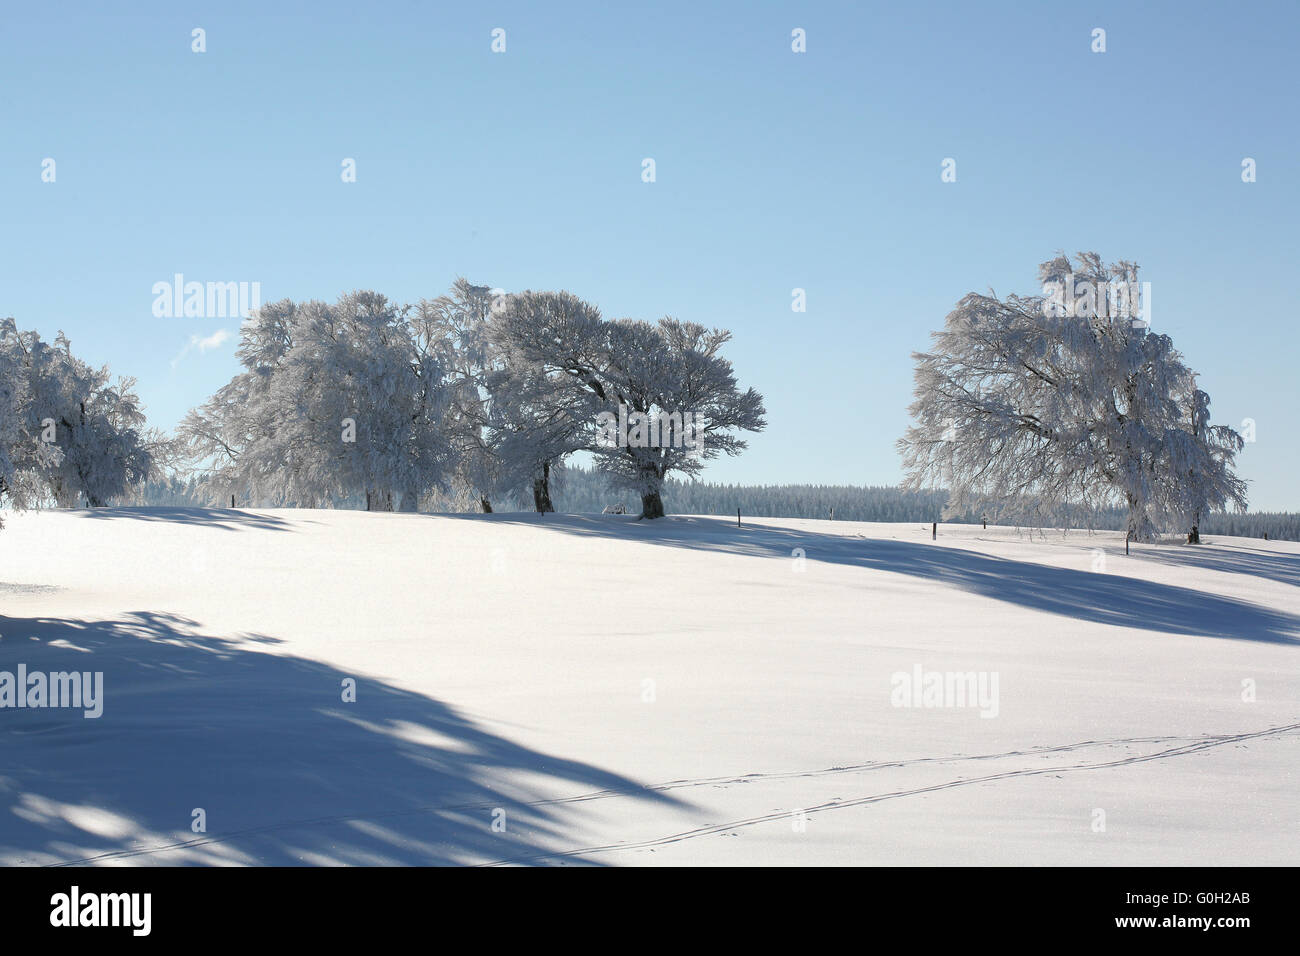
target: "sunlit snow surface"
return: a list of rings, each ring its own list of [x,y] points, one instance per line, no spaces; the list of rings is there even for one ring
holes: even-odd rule
[[[673,517],[648,524],[632,516],[430,515],[160,508],[7,514],[0,536],[0,671],[103,671],[103,717],[68,709],[0,709],[0,863],[221,864],[539,863],[544,864],[1293,864],[1300,856],[1300,544],[1219,537],[1200,547],[1140,545],[1127,558],[1119,534],[1019,535],[1012,529],[940,525],[937,542],[919,524]],[[925,671],[997,675],[996,717],[969,706],[896,707],[894,675]]]

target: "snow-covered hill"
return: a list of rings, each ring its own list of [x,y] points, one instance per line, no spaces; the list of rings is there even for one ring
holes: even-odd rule
[[[1008,529],[910,525],[675,517],[648,524],[625,516],[441,516],[292,510],[105,509],[6,515],[0,538],[0,672],[103,671],[103,716],[67,709],[0,709],[0,863],[213,864],[487,863],[706,864],[1296,864],[1300,843],[1300,544],[1220,538],[1201,548],[1139,546],[1126,558],[1121,535],[1023,537]],[[984,700],[928,700],[965,706],[897,706],[915,675],[972,674]]]

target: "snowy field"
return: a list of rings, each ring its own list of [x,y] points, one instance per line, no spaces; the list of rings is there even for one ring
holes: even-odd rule
[[[799,520],[672,517],[652,524],[621,516],[445,516],[290,510],[105,509],[6,515],[0,538],[0,671],[103,671],[103,715],[89,720],[73,709],[0,709],[0,864],[424,864],[518,862],[554,864],[1291,864],[1300,863],[1300,544],[1215,537],[1203,548],[1139,546],[1126,558],[1120,534],[1020,536],[1014,530],[944,525],[932,543],[928,526]],[[917,670],[996,678],[996,706],[899,706],[898,679]],[[356,680],[356,701],[343,701],[346,680]],[[203,810],[206,832],[192,830],[194,810]]]

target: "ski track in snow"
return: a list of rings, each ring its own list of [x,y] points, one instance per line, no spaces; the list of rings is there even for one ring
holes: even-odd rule
[[[749,774],[676,780],[639,788],[605,789],[571,796],[526,802],[529,807],[559,806],[696,787],[725,787],[756,782],[801,779],[931,764],[948,764],[1069,753],[1091,748],[1184,742],[1168,749],[1097,762],[1010,770],[976,777],[961,778],[923,787],[834,800],[801,809],[807,814],[867,805],[878,802],[989,782],[1048,774],[1101,770],[1175,757],[1259,738],[1283,736],[1300,732],[1300,722],[1241,734],[1188,737],[1168,736],[1120,738],[989,754],[924,757],[811,770]],[[219,844],[281,830],[380,820],[432,813],[491,810],[493,803],[479,803],[415,808],[376,814],[351,814],[276,823],[188,841],[110,852],[90,857],[45,864],[49,867],[81,866]],[[645,849],[789,818],[789,809],[683,831],[650,840],[559,850],[486,862],[477,865],[492,866],[535,863],[616,851]]]
[[[1192,738],[1192,742],[1163,751],[1096,763],[1014,770],[972,778],[964,778],[924,787],[865,796],[848,800],[837,799],[816,806],[801,808],[806,814],[866,805],[887,800],[961,787],[979,783],[1047,774],[1096,770],[1123,766],[1183,755],[1247,740],[1300,732],[1300,724],[1292,724],[1244,734]],[[495,866],[535,862],[623,850],[646,849],[768,822],[789,819],[790,809],[725,823],[706,826],[647,841],[602,845],[496,861],[482,865]],[[806,776],[903,766],[916,763],[995,759],[999,757],[1070,751],[1091,746],[1110,746],[1131,743],[1174,740],[1181,738],[1165,737],[1092,742],[1028,751],[1017,751],[1002,755],[983,755],[971,757],[927,758],[851,768],[835,768],[805,773],[770,775],[775,778]],[[742,782],[760,775],[750,775],[731,782]]]

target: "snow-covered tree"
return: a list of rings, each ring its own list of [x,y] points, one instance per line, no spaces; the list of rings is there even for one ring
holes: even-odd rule
[[[181,430],[193,458],[207,468],[210,497],[220,501],[230,494],[314,507],[362,493],[373,510],[394,510],[400,496],[408,510],[419,495],[444,481],[451,452],[440,427],[445,408],[442,365],[427,344],[413,335],[405,312],[375,292],[356,292],[342,296],[336,303],[279,301],[260,308],[243,326],[238,354],[245,370],[184,419]]]
[[[540,513],[553,512],[552,483],[560,475],[565,458],[585,445],[587,426],[587,402],[585,396],[570,387],[565,377],[508,348],[498,352],[500,360],[488,379],[488,389],[492,397],[487,430],[490,450],[498,462],[499,484],[521,498],[530,496],[534,509]]]
[[[0,398],[0,404],[8,405],[5,424],[0,426],[0,475],[8,497],[18,506],[37,500],[50,500],[61,507],[74,507],[82,501],[95,508],[126,494],[131,487],[156,474],[156,456],[167,444],[158,435],[144,432],[144,415],[131,378],[121,378],[114,384],[106,367],[93,368],[74,356],[67,338],[60,332],[53,343],[46,343],[34,332],[19,332],[11,318],[0,324]]]
[[[1186,411],[1186,427],[1171,432],[1162,450],[1164,457],[1159,469],[1171,479],[1161,486],[1166,497],[1160,508],[1178,528],[1187,529],[1188,544],[1199,544],[1201,522],[1212,512],[1225,510],[1225,506],[1244,512],[1246,505],[1246,483],[1232,472],[1231,467],[1244,445],[1243,437],[1230,427],[1210,424],[1210,396],[1194,386],[1194,375],[1189,375],[1186,392],[1179,398],[1179,407]]]
[[[17,332],[13,318],[0,319],[0,505],[23,508],[27,503],[15,485],[16,467],[14,452],[25,437],[20,424],[26,389],[24,375],[16,346]]]
[[[188,412],[178,428],[178,434],[186,448],[190,462],[194,465],[195,494],[209,503],[229,501],[232,495],[248,491],[251,481],[246,453],[253,445],[259,433],[256,410],[261,402],[270,377],[244,372],[237,375],[204,403]]]
[[[760,431],[765,425],[762,398],[753,388],[740,392],[731,364],[719,354],[731,333],[667,318],[655,323],[631,320],[606,321],[595,307],[566,292],[527,292],[512,296],[494,319],[493,336],[509,354],[532,366],[554,386],[574,419],[585,417],[585,449],[595,454],[599,469],[641,497],[643,518],[656,518],[665,515],[661,492],[665,477],[674,471],[693,476],[720,453],[739,454],[747,445],[733,433],[738,430]]]
[[[497,362],[486,331],[494,300],[491,289],[459,277],[448,294],[419,302],[413,311],[412,322],[416,338],[438,357],[444,369],[447,409],[442,426],[453,449],[454,466],[451,481],[454,495],[473,499],[484,512],[492,512],[492,498],[504,492],[500,460],[492,450],[489,426],[493,397],[490,386]]]
[[[948,515],[980,510],[993,516],[1042,526],[1054,520],[1090,526],[1097,511],[1118,503],[1128,509],[1128,533],[1141,540],[1173,526],[1187,527],[1197,512],[1245,506],[1244,484],[1230,470],[1241,441],[1230,428],[1208,425],[1208,396],[1195,390],[1192,374],[1167,336],[1153,333],[1137,316],[1132,298],[1120,309],[1108,291],[1137,289],[1137,266],[1126,261],[1106,267],[1095,253],[1086,253],[1072,263],[1060,256],[1039,267],[1045,294],[1022,297],[968,294],[948,317],[930,353],[917,353],[915,400],[910,409],[915,422],[899,443],[907,475],[903,488],[949,487]],[[1064,306],[1058,292],[1062,288],[1089,293]]]
[[[475,500],[484,512],[491,511],[493,499],[531,500],[537,512],[554,511],[549,484],[567,455],[581,446],[585,421],[573,395],[551,374],[493,334],[492,316],[507,299],[502,293],[458,278],[448,295],[418,303],[413,321],[422,338],[440,344],[451,398],[445,425],[455,445],[457,462],[455,485],[459,494]]]

